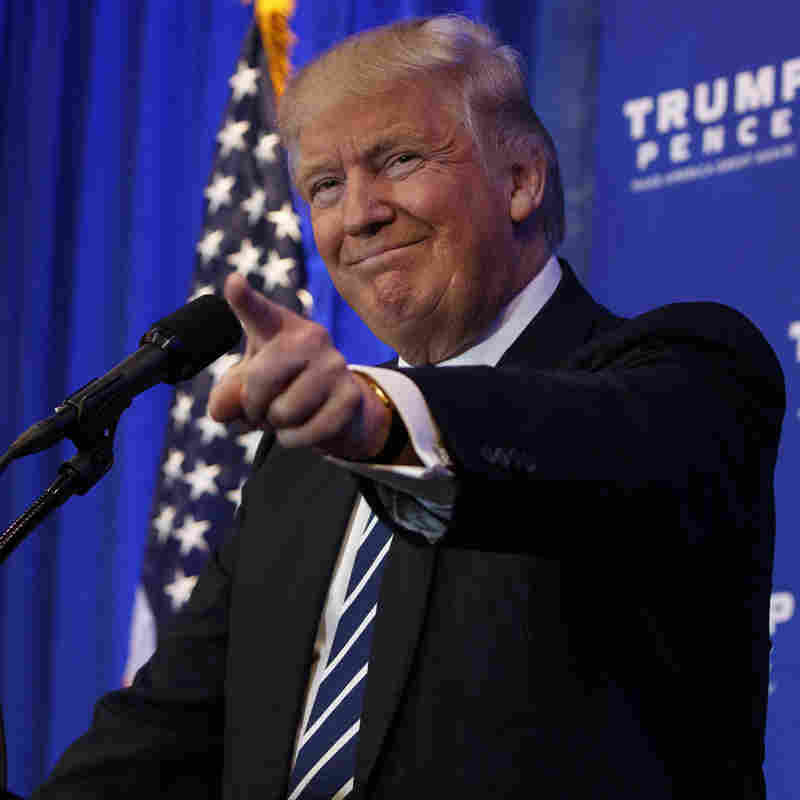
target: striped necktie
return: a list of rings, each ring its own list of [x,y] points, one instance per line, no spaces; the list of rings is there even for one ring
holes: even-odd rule
[[[289,780],[289,800],[340,800],[352,792],[355,764],[356,745],[365,690],[371,642],[381,577],[392,538],[391,531],[372,514],[369,519],[358,548],[342,611],[317,695],[301,738],[296,760]]]

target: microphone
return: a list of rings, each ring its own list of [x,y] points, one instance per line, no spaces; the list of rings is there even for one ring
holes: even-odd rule
[[[115,425],[121,413],[128,407],[135,396],[161,382],[174,383],[191,378],[237,344],[241,337],[241,326],[226,301],[217,295],[202,295],[153,325],[140,339],[140,348],[101,377],[93,380],[67,398],[57,407],[53,415],[33,425],[17,438],[0,461],[0,472],[11,460],[46,449],[65,438],[80,439],[90,432],[100,432]]]

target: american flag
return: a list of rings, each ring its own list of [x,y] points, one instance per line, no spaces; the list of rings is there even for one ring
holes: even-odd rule
[[[221,293],[226,275],[236,270],[267,296],[301,313],[310,313],[310,296],[303,288],[305,276],[299,219],[292,206],[286,157],[275,129],[275,103],[265,51],[255,22],[247,33],[235,71],[230,80],[231,94],[217,139],[216,156],[205,194],[204,227],[197,247],[192,298],[205,293]],[[206,410],[210,387],[239,357],[239,353],[227,354],[175,392],[154,500],[140,586],[136,595],[128,659],[124,679],[126,684],[154,651],[156,635],[187,600],[210,553],[230,529],[243,484],[260,438],[260,431],[236,435],[209,417]]]

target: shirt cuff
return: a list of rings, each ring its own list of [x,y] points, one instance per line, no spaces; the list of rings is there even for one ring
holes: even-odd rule
[[[450,468],[452,464],[449,454],[441,442],[441,436],[437,425],[419,388],[408,376],[395,370],[384,368],[355,365],[350,367],[352,371],[367,375],[382,388],[394,405],[408,431],[412,446],[424,467],[435,468]]]
[[[452,461],[441,441],[441,435],[422,393],[413,381],[404,374],[392,369],[356,365],[350,368],[355,372],[365,374],[378,384],[391,400],[407,430],[413,448],[423,466],[393,465],[350,461],[329,456],[329,460],[390,490],[405,496],[386,502],[389,498],[385,491],[379,492],[391,515],[403,526],[424,534],[430,540],[434,528],[439,536],[443,531],[442,520],[449,518],[456,497],[456,480],[451,469]],[[422,521],[427,517],[434,517],[426,524]]]

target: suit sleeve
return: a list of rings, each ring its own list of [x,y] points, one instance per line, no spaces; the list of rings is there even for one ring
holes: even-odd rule
[[[688,505],[714,507],[726,505],[740,507],[771,485],[785,400],[782,375],[775,355],[755,328],[735,311],[712,304],[693,304],[657,310],[582,348],[557,369],[539,370],[520,364],[499,367],[409,369],[407,373],[423,392],[453,460],[459,488],[447,541],[452,546],[560,554],[563,547],[615,547],[591,522],[605,511],[650,516],[657,507],[675,515],[674,525],[682,525],[679,515],[693,512]],[[568,527],[572,532],[569,544],[551,535],[519,538],[514,520],[519,514],[539,516],[550,533]],[[689,528],[699,537],[707,521]],[[638,526],[620,525],[620,530],[633,530]],[[701,503],[703,492],[714,502]]]

